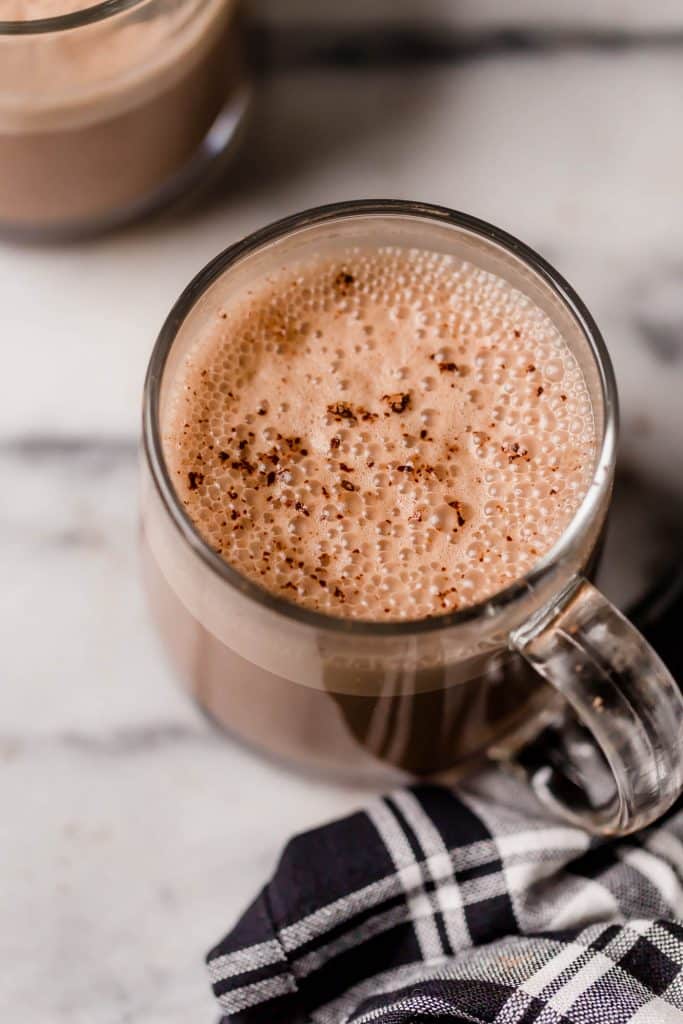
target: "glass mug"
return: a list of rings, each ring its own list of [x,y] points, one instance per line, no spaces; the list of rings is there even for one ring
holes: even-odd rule
[[[162,329],[151,358],[144,395],[142,479],[143,565],[153,612],[174,662],[202,708],[228,729],[265,751],[314,768],[350,772],[376,782],[464,771],[488,753],[524,770],[539,798],[559,814],[594,831],[619,835],[650,823],[670,806],[682,786],[681,747],[683,700],[672,677],[641,635],[588,581],[596,561],[611,493],[617,428],[617,398],[610,360],[595,322],[568,284],[538,255],[511,236],[477,219],[434,206],[400,201],[358,201],[319,208],[281,221],[230,247],[210,263],[183,292]],[[253,282],[287,261],[363,244],[421,248],[453,254],[502,277],[537,303],[556,324],[583,369],[594,408],[598,440],[592,484],[564,534],[533,570],[485,602],[455,612],[417,621],[387,622],[337,618],[285,601],[239,574],[203,541],[176,495],[164,457],[162,438],[169,415],[169,387],[187,351],[217,308],[244,294]]]
[[[0,231],[8,235],[31,238],[73,236],[109,228],[160,208],[200,181],[230,146],[246,111],[249,94],[239,0],[107,0],[87,6],[55,17],[3,21],[0,12]]]

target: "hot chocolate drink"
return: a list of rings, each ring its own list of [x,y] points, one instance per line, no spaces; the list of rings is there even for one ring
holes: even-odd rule
[[[335,616],[375,620],[414,620],[458,610],[488,598],[528,572],[557,541],[578,508],[591,479],[596,447],[593,413],[586,383],[574,356],[545,312],[501,278],[448,255],[386,247],[345,252],[287,267],[256,284],[241,302],[220,307],[187,355],[174,383],[173,408],[164,437],[166,456],[179,497],[203,538],[233,567],[269,591],[311,609]]]
[[[122,218],[159,200],[162,188],[171,191],[174,178],[186,169],[230,96],[236,96],[242,72],[235,0],[141,0],[120,10],[99,12],[97,4],[74,0],[0,0],[0,226],[21,231],[78,230]],[[82,12],[75,24],[40,22]]]
[[[367,199],[305,211],[238,241],[209,263],[185,289],[162,327],[147,373],[143,417],[142,503],[145,562],[152,606],[166,644],[202,707],[227,727],[266,750],[318,768],[342,770],[383,785],[396,779],[396,767],[411,776],[461,772],[485,755],[517,764],[546,808],[603,835],[621,835],[650,824],[679,797],[683,782],[678,740],[683,730],[683,699],[673,677],[634,626],[590,583],[599,555],[615,465],[617,394],[609,358],[597,326],[571,287],[541,257],[500,230],[467,215],[417,202]]]
[[[436,774],[469,763],[546,708],[550,693],[509,640],[576,573],[590,573],[603,519],[575,517],[594,479],[604,422],[599,383],[583,331],[561,300],[519,257],[489,239],[417,209],[398,217],[391,204],[367,204],[344,218],[306,214],[278,234],[246,240],[208,267],[183,296],[160,337],[148,376],[143,471],[143,522],[146,577],[156,619],[175,663],[203,708],[232,731],[270,752],[305,764],[391,783],[396,768],[413,775]],[[545,558],[543,571],[529,574],[560,541],[562,558]],[[569,522],[582,541],[566,547]]]

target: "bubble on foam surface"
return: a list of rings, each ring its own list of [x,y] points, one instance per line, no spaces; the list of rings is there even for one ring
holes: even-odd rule
[[[502,279],[448,256],[423,251],[384,248],[349,251],[276,273],[254,288],[242,306],[216,311],[215,322],[189,353],[174,388],[172,418],[163,443],[178,495],[206,541],[234,567],[273,593],[330,614],[368,619],[413,619],[441,614],[485,599],[530,569],[561,535],[590,484],[596,448],[594,420],[588,391],[577,362],[544,312]]]

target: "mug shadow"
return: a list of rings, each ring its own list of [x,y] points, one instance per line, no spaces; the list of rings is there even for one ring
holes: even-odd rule
[[[597,580],[599,586],[616,605],[638,618],[640,624],[648,623],[653,625],[671,614],[671,605],[678,603],[679,623],[683,612],[683,494],[667,487],[660,481],[649,480],[640,468],[622,462],[617,471],[602,560]],[[671,647],[681,648],[679,639],[671,635]]]

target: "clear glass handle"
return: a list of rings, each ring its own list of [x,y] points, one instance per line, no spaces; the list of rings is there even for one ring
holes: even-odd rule
[[[551,611],[525,625],[511,636],[511,645],[562,695],[560,713],[513,757],[522,766],[540,800],[561,816],[594,832],[617,835],[628,833],[651,823],[670,807],[683,787],[683,697],[667,668],[635,627],[584,578],[574,581]]]

